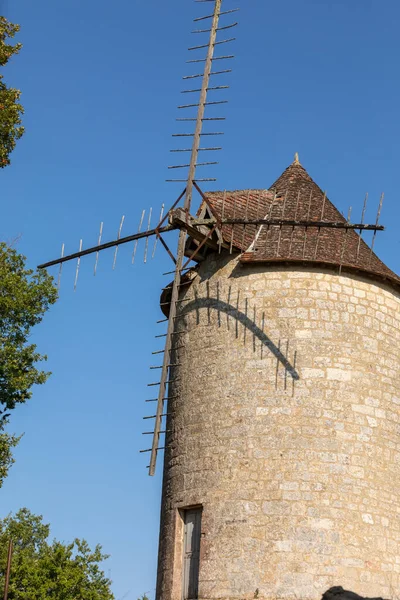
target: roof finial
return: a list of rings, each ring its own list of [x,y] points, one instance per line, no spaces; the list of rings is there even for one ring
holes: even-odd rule
[[[298,151],[297,153],[296,151],[294,158],[294,164],[298,165],[300,164],[299,157]]]

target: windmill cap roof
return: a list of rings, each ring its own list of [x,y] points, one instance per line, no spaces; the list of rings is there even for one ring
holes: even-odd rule
[[[346,271],[359,272],[379,280],[386,280],[400,289],[400,277],[381,261],[356,231],[351,229],[308,226],[283,225],[282,226],[252,225],[222,225],[222,235],[224,240],[242,252],[241,263],[283,263],[312,264]],[[205,198],[211,212],[218,218],[279,219],[283,221],[294,221],[346,223],[346,219],[326,196],[300,163],[297,153],[294,161],[268,189],[252,189],[222,192],[206,192]]]

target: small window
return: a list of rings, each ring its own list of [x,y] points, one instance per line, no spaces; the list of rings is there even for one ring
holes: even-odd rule
[[[202,507],[188,509],[183,512],[184,529],[183,552],[183,565],[182,596],[183,600],[198,600],[198,594],[199,571],[200,553],[201,523]]]

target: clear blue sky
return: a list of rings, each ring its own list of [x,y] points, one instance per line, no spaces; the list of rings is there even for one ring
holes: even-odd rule
[[[2,171],[0,237],[9,240],[22,233],[18,247],[32,266],[58,255],[63,241],[69,253],[77,249],[82,236],[85,246],[96,241],[100,221],[105,221],[104,240],[115,237],[121,216],[126,215],[124,233],[136,230],[142,209],[151,206],[158,212],[162,201],[172,205],[179,188],[165,182],[177,105],[181,103],[182,76],[188,73],[186,48],[193,43],[191,19],[210,7],[187,0],[68,0],[54,0],[2,2],[2,9],[10,19],[21,24],[22,53],[7,71],[7,80],[23,90],[26,134],[13,155],[12,167]],[[117,600],[134,600],[144,591],[154,594],[160,495],[161,468],[155,480],[146,475],[147,458],[137,452],[150,444],[141,418],[152,411],[143,401],[150,395],[145,385],[156,378],[149,370],[152,350],[162,347],[154,337],[160,331],[159,289],[169,280],[161,274],[171,269],[168,257],[159,248],[155,260],[144,266],[142,246],[135,267],[130,266],[131,248],[120,248],[116,271],[112,271],[112,251],[101,256],[97,278],[93,278],[93,258],[82,261],[77,293],[73,293],[74,264],[64,268],[60,300],[33,335],[41,350],[48,353],[52,377],[46,385],[35,390],[33,400],[13,413],[12,430],[26,433],[16,453],[17,461],[1,493],[0,516],[24,506],[44,515],[56,537],[67,540],[77,536],[101,543],[112,556],[108,563]],[[393,270],[400,271],[398,221],[400,217],[398,179],[400,152],[399,3],[392,0],[279,0],[238,0],[241,10],[225,130],[224,147],[217,172],[219,188],[268,187],[291,161],[296,150],[305,167],[343,212],[351,205],[359,216],[365,192],[371,193],[370,220],[374,218],[380,191],[387,193],[381,220],[389,227],[377,242],[377,251]],[[226,7],[234,6],[234,0],[225,0]]]

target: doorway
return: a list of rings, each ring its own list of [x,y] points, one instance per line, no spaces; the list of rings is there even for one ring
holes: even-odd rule
[[[184,529],[183,552],[183,567],[182,600],[198,600],[198,594],[199,573],[200,553],[201,525],[202,507],[186,509],[183,513]]]

